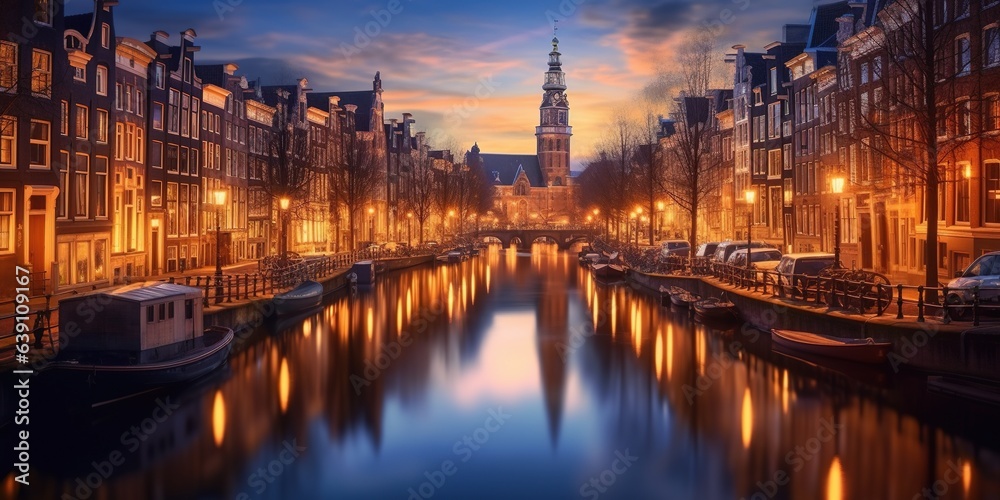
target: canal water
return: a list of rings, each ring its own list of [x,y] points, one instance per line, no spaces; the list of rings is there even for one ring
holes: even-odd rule
[[[0,497],[14,498],[178,499],[182,498],[305,499],[455,498],[589,499],[870,498],[999,498],[998,409],[930,391],[920,376],[840,366],[821,367],[810,361],[771,354],[769,337],[739,325],[701,325],[683,313],[659,306],[657,298],[624,287],[597,285],[572,254],[537,244],[530,253],[494,248],[467,262],[415,269],[381,276],[374,289],[341,294],[309,316],[266,326],[236,348],[227,367],[191,388],[107,405],[85,415],[47,416],[33,426],[31,486],[25,488],[6,475]]]

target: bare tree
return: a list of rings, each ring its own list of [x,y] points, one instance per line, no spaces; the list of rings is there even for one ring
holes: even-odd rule
[[[263,190],[270,200],[279,201],[283,199],[289,199],[289,207],[286,213],[280,213],[281,219],[282,236],[279,242],[279,256],[283,257],[287,254],[288,225],[285,218],[301,211],[297,209],[307,204],[309,197],[309,186],[315,176],[314,168],[310,151],[308,123],[301,122],[297,123],[290,114],[286,102],[281,102],[275,114],[267,147],[269,152],[262,169]]]
[[[335,205],[335,209],[343,208],[347,212],[351,245],[353,249],[357,244],[357,223],[359,212],[376,197],[386,172],[384,160],[370,140],[365,139],[352,130],[346,137],[342,155],[330,177],[332,194],[331,199]]]
[[[636,189],[638,202],[649,216],[648,233],[649,246],[655,243],[654,225],[658,199],[663,195],[667,182],[667,172],[665,168],[667,153],[657,140],[661,129],[660,124],[660,118],[648,110],[641,125],[637,128],[638,142],[633,158],[636,181]]]
[[[711,86],[716,60],[723,60],[716,54],[717,40],[712,31],[696,31],[686,37],[677,54],[677,59],[683,78],[683,89],[688,95],[699,96],[705,96]]]
[[[411,182],[405,202],[408,210],[417,221],[419,228],[419,244],[424,244],[424,231],[425,225],[432,213],[434,198],[434,187],[435,177],[432,158],[422,156],[414,162]]]
[[[633,201],[633,194],[636,183],[633,160],[636,147],[638,143],[635,125],[624,115],[618,115],[613,122],[606,135],[598,145],[598,155],[611,165],[604,189],[609,190],[612,195],[612,204],[608,215],[613,221],[616,238],[620,238],[620,228],[623,218],[627,224],[627,212]]]
[[[662,146],[666,148],[669,156],[665,177],[665,192],[678,207],[688,215],[690,224],[689,241],[693,249],[697,240],[698,214],[706,197],[720,189],[718,171],[722,166],[721,158],[711,153],[711,125],[709,99],[704,97],[681,97],[677,99],[673,117],[675,121],[673,133],[663,139]]]
[[[977,127],[973,115],[983,107],[984,81],[997,78],[995,69],[992,76],[984,75],[991,70],[972,66],[973,48],[968,37],[960,36],[971,27],[982,27],[986,20],[978,19],[980,7],[969,2],[958,2],[954,10],[965,8],[966,12],[948,12],[951,3],[932,0],[898,0],[885,6],[878,15],[879,22],[848,38],[842,29],[841,45],[857,43],[875,57],[863,62],[851,60],[849,51],[841,51],[841,114],[841,135],[860,147],[859,161],[854,161],[841,149],[841,164],[850,165],[852,181],[872,185],[874,189],[893,185],[906,191],[905,196],[922,196],[923,215],[927,230],[924,254],[925,286],[938,287],[938,234],[939,192],[950,177],[947,167],[971,141],[988,140],[983,127]]]

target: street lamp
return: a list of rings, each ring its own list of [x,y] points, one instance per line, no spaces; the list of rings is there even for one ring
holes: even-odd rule
[[[751,244],[751,234],[752,228],[753,210],[756,193],[756,191],[752,189],[745,190],[745,199],[748,207],[747,216],[747,240],[748,244],[747,246],[746,267],[748,271],[751,269],[751,251],[752,253]]]
[[[657,209],[660,213],[658,231],[657,231],[659,239],[663,239],[663,230],[665,209],[666,205],[663,201],[657,201]]]
[[[626,225],[627,227],[627,235],[626,242],[629,243],[632,241],[632,233],[633,229],[632,228],[637,218],[637,211],[632,211],[629,215],[629,220]]]
[[[224,190],[215,190],[213,193],[213,203],[216,207],[216,268],[215,272],[216,290],[216,296],[215,301],[217,304],[222,302],[223,288],[223,274],[221,260],[221,212],[225,205],[227,192]]]
[[[368,213],[370,217],[369,232],[369,241],[374,244],[374,221],[375,207],[368,207]]]
[[[279,246],[278,250],[280,259],[283,264],[287,251],[287,214],[290,204],[290,198],[284,196],[279,199],[279,205],[280,211],[279,215],[280,219],[280,233]]]
[[[834,268],[841,268],[841,253],[840,245],[841,241],[841,218],[839,202],[839,195],[843,193],[845,182],[845,178],[838,176],[831,179],[831,191],[837,196],[835,206],[834,231]]]
[[[412,246],[412,224],[413,212],[408,212],[406,216],[407,216],[408,224],[408,244]]]

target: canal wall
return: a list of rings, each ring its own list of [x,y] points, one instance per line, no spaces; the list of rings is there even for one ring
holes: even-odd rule
[[[895,372],[907,368],[930,372],[962,375],[1000,381],[1000,324],[972,327],[970,323],[943,323],[938,318],[928,315],[925,322],[918,322],[915,317],[907,316],[900,320],[888,312],[881,316],[852,314],[824,305],[811,305],[802,301],[777,297],[731,286],[711,277],[663,275],[637,272],[632,270],[628,280],[639,289],[658,295],[660,286],[677,286],[704,297],[724,295],[737,306],[745,322],[766,333],[772,328],[782,328],[848,338],[871,338],[877,341],[893,343],[893,351],[889,356],[889,365]]]
[[[241,300],[230,303],[212,304],[204,310],[204,323],[205,327],[218,325],[233,328],[239,338],[242,333],[247,335],[267,321],[272,320],[276,317],[272,303],[273,294]],[[434,259],[434,255],[422,255],[422,256],[380,259],[376,261],[376,281],[380,274],[432,263]],[[348,276],[351,271],[350,267],[336,270],[332,275],[316,280],[324,286],[324,297],[341,290],[347,289],[351,283]]]

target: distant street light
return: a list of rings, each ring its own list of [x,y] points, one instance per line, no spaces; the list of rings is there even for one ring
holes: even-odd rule
[[[215,303],[222,303],[223,285],[223,275],[221,259],[221,212],[225,205],[227,192],[224,190],[214,190],[212,199],[215,206],[216,218],[216,268],[215,272],[216,290],[216,294]]]
[[[287,252],[287,234],[288,230],[287,223],[287,213],[290,206],[290,198],[286,196],[282,196],[279,200],[279,219],[280,234],[279,237],[279,247],[278,249],[281,262],[284,262]]]
[[[408,224],[408,244],[412,246],[412,226],[413,212],[408,212],[406,216],[407,216]]]
[[[746,267],[748,271],[752,268],[751,255],[752,251],[751,247],[752,243],[751,238],[753,215],[753,211],[756,193],[756,191],[752,189],[745,190],[745,198],[748,207],[747,216],[747,240],[748,244],[747,246]]]
[[[841,241],[841,228],[840,199],[839,195],[843,193],[845,182],[844,177],[838,176],[831,179],[831,191],[837,196],[835,206],[834,231],[834,268],[841,268],[841,250],[840,245]]]

